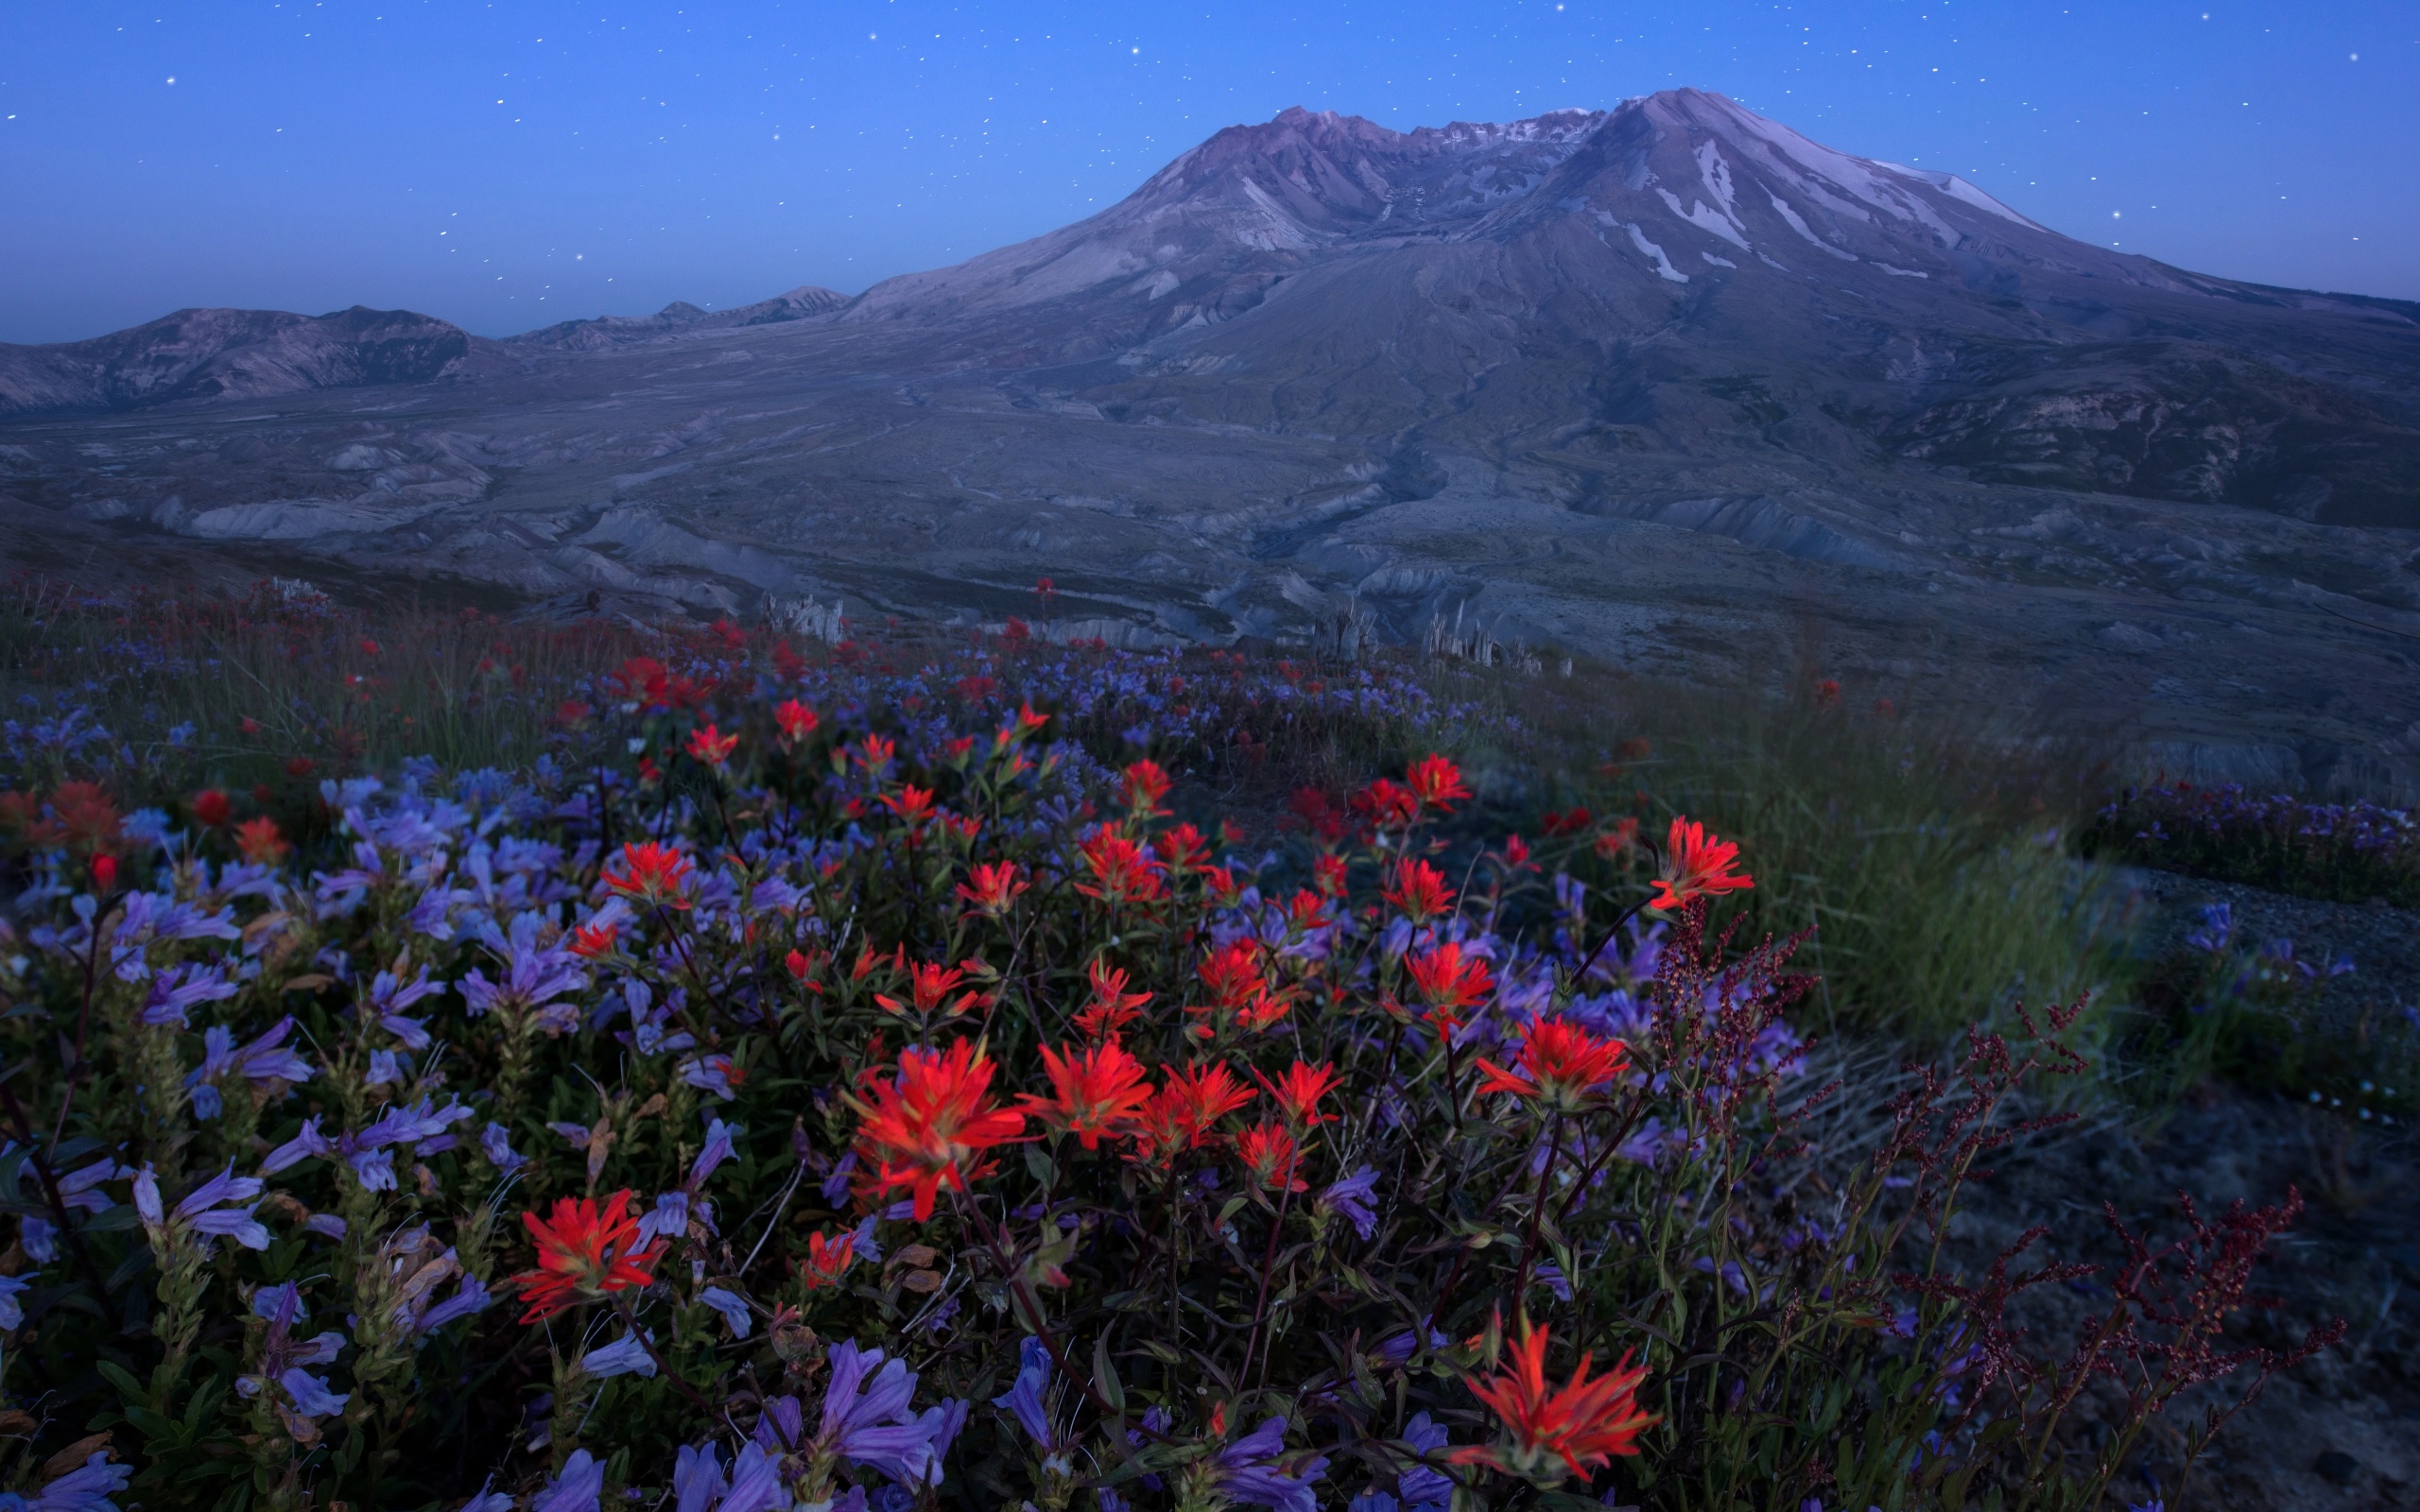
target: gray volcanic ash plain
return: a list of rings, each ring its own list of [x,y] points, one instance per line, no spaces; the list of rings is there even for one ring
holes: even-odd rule
[[[746,613],[811,597],[849,610],[984,625],[1035,612],[1034,579],[1057,581],[1050,632],[1132,644],[1297,640],[1342,614],[1406,643],[1456,617],[1500,641],[1667,675],[1769,683],[1806,661],[1876,686],[1934,676],[2157,747],[2199,776],[2409,783],[2420,778],[2420,304],[2246,285],[2091,246],[2037,225],[1962,179],[1841,155],[1713,94],[1678,90],[1596,111],[1398,133],[1353,117],[1295,112],[1216,134],[1098,216],[952,267],[889,280],[855,298],[808,287],[741,309],[574,321],[496,342],[407,312],[187,312],[88,343],[0,349],[0,549],[23,564],[63,571],[102,558],[220,576],[256,570],[473,584],[522,596]]]

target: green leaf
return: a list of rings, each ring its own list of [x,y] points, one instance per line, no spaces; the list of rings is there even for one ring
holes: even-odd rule
[[[1097,1388],[1113,1411],[1123,1414],[1127,1402],[1122,1383],[1108,1350],[1108,1338],[1105,1332],[1096,1337],[1093,1354],[1093,1373]]]

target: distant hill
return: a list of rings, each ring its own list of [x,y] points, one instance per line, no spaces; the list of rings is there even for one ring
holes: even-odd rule
[[[250,399],[331,387],[426,383],[459,372],[472,363],[475,337],[446,322],[406,311],[378,311],[358,306],[317,318],[267,310],[187,309],[125,331],[79,342],[34,346],[0,345],[0,414],[48,410],[120,409],[201,398]]]

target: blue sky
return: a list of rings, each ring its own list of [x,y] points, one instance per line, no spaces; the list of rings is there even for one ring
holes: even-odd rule
[[[1845,151],[1958,171],[2047,225],[2202,270],[2256,281],[2420,298],[2420,3],[1856,1],[1831,4],[1485,0],[1156,5],[938,3],[923,0],[643,5],[458,0],[10,1],[0,71],[0,341],[73,340],[189,305],[409,307],[498,335],[570,317],[747,301],[804,283],[849,290],[1037,233],[1106,206],[1210,131],[1298,104],[1361,114],[1392,127],[1517,117],[1685,84],[1718,90]]]

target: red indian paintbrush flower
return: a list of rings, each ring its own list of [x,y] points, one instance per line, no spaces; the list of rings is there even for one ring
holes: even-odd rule
[[[1420,859],[1398,862],[1382,892],[1383,899],[1417,923],[1450,912],[1454,906],[1454,895],[1442,874],[1432,865]]]
[[[1252,1102],[1257,1093],[1237,1080],[1224,1061],[1167,1073],[1166,1080],[1138,1112],[1134,1159],[1162,1166],[1201,1143],[1221,1118]]]
[[[611,954],[615,945],[618,924],[610,920],[603,923],[583,924],[574,927],[568,948],[573,954],[586,959],[596,959]]]
[[[223,790],[208,789],[196,794],[190,801],[190,807],[196,820],[205,828],[216,829],[227,824],[232,816],[233,807],[228,796]]]
[[[934,814],[934,791],[907,782],[899,795],[885,793],[879,796],[880,804],[911,828],[919,827]]]
[[[809,1291],[836,1284],[854,1260],[854,1235],[843,1232],[835,1241],[820,1231],[809,1236],[807,1254],[801,1261],[801,1276]]]
[[[625,1190],[612,1194],[601,1207],[592,1198],[558,1198],[550,1217],[542,1220],[535,1211],[525,1211],[521,1219],[538,1247],[538,1268],[513,1277],[529,1304],[521,1320],[524,1324],[543,1320],[577,1303],[596,1300],[611,1293],[649,1284],[660,1249],[656,1245],[639,1246],[638,1219],[629,1212],[631,1192]]]
[[[960,986],[965,974],[963,967],[947,967],[940,963],[916,962],[908,964],[913,1011],[921,1015],[929,1015],[938,1011],[953,1018],[959,1016],[977,1002],[978,994],[972,992],[961,993],[955,1001],[945,1001],[949,993]],[[905,1014],[912,1006],[887,995],[877,993],[874,1002],[892,1014]]]
[[[1611,1372],[1590,1380],[1591,1354],[1582,1352],[1568,1382],[1559,1389],[1548,1385],[1543,1370],[1549,1332],[1530,1329],[1525,1320],[1511,1346],[1509,1367],[1492,1379],[1464,1378],[1472,1392],[1494,1411],[1505,1430],[1497,1444],[1456,1449],[1449,1457],[1455,1464],[1489,1466],[1547,1486],[1608,1463],[1613,1456],[1636,1455],[1635,1436],[1660,1419],[1638,1410],[1635,1392],[1647,1374],[1644,1367],[1629,1367],[1627,1353]]]
[[[1076,882],[1076,891],[1112,905],[1155,901],[1165,896],[1159,863],[1146,855],[1137,842],[1104,828],[1080,844],[1080,853],[1094,880]]]
[[[1021,879],[1019,865],[1011,860],[994,863],[978,863],[972,868],[969,882],[956,885],[956,893],[978,912],[995,919],[1005,915],[1016,898],[1029,888],[1030,884]]]
[[[682,891],[693,868],[688,858],[670,847],[649,842],[626,844],[604,870],[603,879],[609,890],[641,902],[686,910],[691,905]]]
[[[820,717],[815,711],[795,699],[783,702],[774,711],[774,718],[782,740],[786,745],[794,744],[811,735],[820,725]]]
[[[1247,1175],[1257,1186],[1297,1192],[1308,1189],[1298,1174],[1304,1153],[1291,1130],[1283,1124],[1266,1119],[1236,1136],[1236,1155]]]
[[[960,1040],[943,1053],[912,1047],[903,1050],[895,1074],[877,1075],[867,1088],[872,1101],[848,1098],[861,1118],[856,1146],[861,1162],[873,1169],[874,1188],[883,1194],[904,1186],[912,1190],[916,1221],[928,1220],[942,1186],[963,1192],[970,1177],[980,1177],[991,1170],[981,1152],[1017,1138],[1024,1128],[1025,1113],[992,1102],[989,1091],[994,1066],[973,1041]]]
[[[1127,993],[1128,973],[1125,970],[1109,967],[1104,958],[1096,958],[1087,968],[1094,997],[1088,1005],[1075,1017],[1076,1026],[1091,1040],[1114,1039],[1123,1028],[1140,1017],[1139,1008],[1154,995],[1149,992]]]
[[[1079,1134],[1085,1150],[1098,1149],[1101,1138],[1123,1135],[1151,1093],[1142,1063],[1113,1040],[1080,1051],[1063,1044],[1059,1054],[1045,1045],[1040,1052],[1054,1093],[1048,1097],[1021,1094],[1020,1108],[1055,1130]]]
[[[1425,806],[1449,810],[1454,800],[1467,799],[1472,796],[1457,765],[1441,755],[1431,754],[1410,767],[1407,774],[1407,785]]]
[[[1512,1071],[1482,1058],[1477,1064],[1487,1075],[1478,1090],[1480,1094],[1501,1091],[1534,1100],[1566,1113],[1584,1108],[1590,1092],[1620,1073],[1627,1065],[1627,1048],[1621,1040],[1599,1036],[1563,1018],[1534,1020],[1525,1036]]]
[[[1277,1106],[1289,1125],[1306,1127],[1334,1120],[1335,1116],[1318,1111],[1319,1101],[1341,1083],[1342,1075],[1332,1063],[1314,1068],[1298,1059],[1288,1070],[1272,1079],[1255,1073],[1255,1076]]]
[[[1449,941],[1409,956],[1405,965],[1415,988],[1425,1001],[1436,1007],[1460,1010],[1477,1006],[1495,987],[1487,962],[1477,954],[1466,955],[1461,943]]]
[[[1659,911],[1678,909],[1696,898],[1715,896],[1754,887],[1753,877],[1732,872],[1739,849],[1737,843],[1720,841],[1705,833],[1702,825],[1675,816],[1669,829],[1662,872],[1652,885],[1655,890],[1649,906]]]
[[[723,735],[715,724],[710,723],[690,732],[684,747],[691,757],[711,767],[719,768],[725,765],[738,743],[737,733]]]
[[[282,836],[276,820],[264,815],[236,826],[236,845],[246,862],[257,865],[273,865],[282,860],[290,848]]]
[[[1119,784],[1120,798],[1130,811],[1138,815],[1155,816],[1165,813],[1159,803],[1170,789],[1170,779],[1157,763],[1147,758],[1136,761],[1124,769]]]

